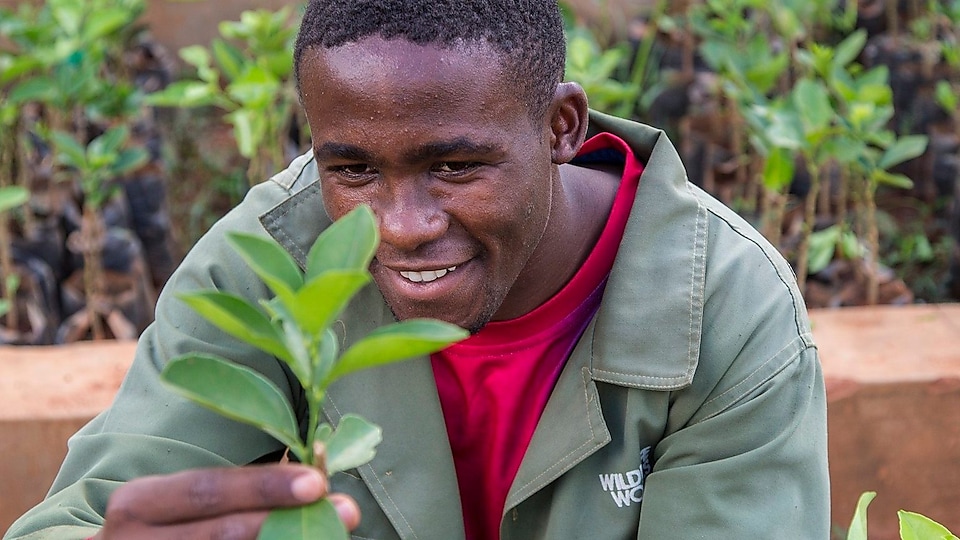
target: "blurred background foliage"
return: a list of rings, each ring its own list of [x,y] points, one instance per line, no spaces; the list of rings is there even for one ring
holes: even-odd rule
[[[611,1],[590,12],[582,1],[562,2],[568,38],[566,78],[583,84],[593,108],[664,128],[681,152],[690,180],[730,206],[761,230],[792,264],[811,308],[883,303],[942,302],[960,299],[960,179],[960,1],[752,0],[650,0],[643,10],[619,13]],[[235,20],[219,21],[212,40],[170,51],[156,41],[143,21],[145,0],[49,0],[0,9],[0,279],[1,342],[32,344],[135,337],[151,319],[154,297],[178,261],[208,227],[241,199],[248,189],[309,147],[309,134],[297,103],[290,58],[301,5],[245,11]]]

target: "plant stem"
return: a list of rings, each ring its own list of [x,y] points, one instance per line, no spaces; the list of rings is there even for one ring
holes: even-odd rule
[[[816,209],[820,184],[819,171],[814,160],[807,158],[806,163],[810,178],[810,187],[805,202],[805,209],[801,240],[798,250],[797,265],[796,271],[798,284],[801,294],[805,294],[809,252],[809,240],[814,228],[816,216]]]
[[[16,177],[16,184],[21,186],[28,190],[32,195],[33,192],[33,183],[28,168],[30,161],[30,153],[27,147],[29,139],[27,135],[27,130],[24,126],[24,120],[21,115],[14,129],[14,135],[16,144],[14,152],[17,176]],[[30,238],[32,233],[36,232],[37,226],[32,204],[28,203],[23,206],[23,236]]]
[[[84,264],[83,271],[86,305],[93,340],[103,340],[105,336],[103,326],[98,314],[97,303],[102,300],[103,271],[102,266],[102,250],[105,234],[103,221],[97,209],[90,205],[84,205],[84,209],[80,234],[82,239]]]
[[[10,232],[7,220],[8,216],[7,212],[0,212],[0,297],[9,301],[10,308],[6,315],[6,325],[11,331],[16,331],[19,325],[15,291],[8,290],[7,283],[13,272],[12,250]],[[7,187],[10,183],[9,179],[13,177],[15,163],[14,152],[9,151],[9,147],[5,143],[4,148],[0,149],[0,189]],[[15,133],[15,126],[11,133]]]
[[[19,321],[15,290],[10,290],[7,285],[9,278],[14,274],[14,267],[11,254],[11,241],[10,232],[7,221],[7,213],[4,212],[0,214],[0,297],[9,300],[9,310],[6,314],[6,324],[7,328],[15,332],[19,329]]]
[[[847,218],[847,191],[849,188],[849,181],[847,168],[835,166],[838,174],[837,215],[836,222],[839,229],[837,251],[840,254],[843,244],[844,234],[847,226],[846,222]]]
[[[308,403],[308,413],[307,436],[304,455],[301,459],[307,465],[316,466],[314,447],[316,440],[316,436],[317,426],[319,422],[320,412],[325,394],[325,390],[308,388],[306,392]]]
[[[768,188],[764,186],[763,191],[764,205],[762,221],[764,224],[764,234],[769,241],[775,246],[782,249],[780,245],[782,224],[785,204],[783,195],[779,192]]]
[[[874,193],[875,187],[872,180],[867,179],[865,191],[864,189],[867,232],[868,249],[870,257],[868,260],[870,266],[867,270],[867,280],[866,301],[867,305],[876,305],[878,301],[879,291],[879,271],[880,265],[879,242],[879,236],[876,218],[876,207]]]

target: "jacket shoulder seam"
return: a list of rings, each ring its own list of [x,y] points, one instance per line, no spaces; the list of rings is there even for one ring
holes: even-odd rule
[[[765,383],[771,380],[801,357],[803,352],[814,347],[808,345],[804,335],[795,338],[762,363],[735,385],[707,401],[701,406],[701,410],[708,408],[710,405],[722,400],[728,402],[720,405],[716,411],[710,413],[693,423],[694,425],[709,419],[723,412]],[[778,365],[774,364],[768,375],[757,378],[756,376],[762,372],[785,353],[792,349],[796,348]]]

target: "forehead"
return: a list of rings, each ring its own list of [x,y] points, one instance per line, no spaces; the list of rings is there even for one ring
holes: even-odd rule
[[[385,40],[377,35],[330,49],[314,47],[304,52],[300,68],[301,95],[308,114],[326,119],[356,113],[359,106],[367,113],[377,116],[389,114],[414,118],[469,113],[507,115],[526,113],[527,109],[514,85],[509,82],[503,68],[503,57],[490,46],[481,42],[461,43],[450,46],[421,45],[402,39]]]

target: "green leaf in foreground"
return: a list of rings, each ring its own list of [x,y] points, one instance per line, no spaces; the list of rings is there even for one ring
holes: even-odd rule
[[[180,295],[181,299],[207,320],[225,332],[241,340],[282,359],[289,360],[290,357],[278,331],[264,313],[240,297],[215,290],[209,290]]]
[[[847,535],[846,540],[867,540],[867,508],[872,500],[876,497],[876,492],[864,492],[859,498]]]
[[[335,431],[329,435],[326,441],[326,467],[329,474],[355,468],[372,460],[376,453],[376,447],[382,440],[382,432],[381,428],[354,414],[346,414],[341,419]]]
[[[161,380],[182,395],[226,417],[255,426],[294,449],[298,449],[303,446],[299,439],[299,428],[293,411],[282,392],[271,382],[252,369],[212,355],[188,354],[173,359],[164,368],[161,374]]]
[[[319,236],[309,252],[306,276],[307,281],[329,270],[367,270],[379,242],[379,234],[372,210],[368,206],[364,205],[356,208],[333,223]]]
[[[344,352],[329,377],[335,379],[359,370],[382,365],[417,356],[431,353],[442,349],[451,343],[465,338],[469,335],[467,331],[455,325],[432,319],[411,319],[377,328]]]
[[[274,293],[285,302],[290,302],[293,293],[303,285],[303,276],[293,258],[278,244],[269,238],[243,233],[230,233],[227,240],[241,256],[246,263]]]
[[[295,295],[295,303],[289,307],[292,315],[299,323],[304,332],[309,335],[314,335],[324,330],[339,314],[357,292],[370,281],[369,273],[364,270],[350,270],[348,271],[328,271],[305,284]]]
[[[953,535],[946,527],[927,517],[916,513],[900,510],[898,512],[901,540],[957,540],[957,536]]]
[[[309,505],[293,508],[275,510],[271,512],[261,528],[258,539],[283,539],[312,538],[328,540],[348,540],[349,536],[332,503],[325,498]]]

